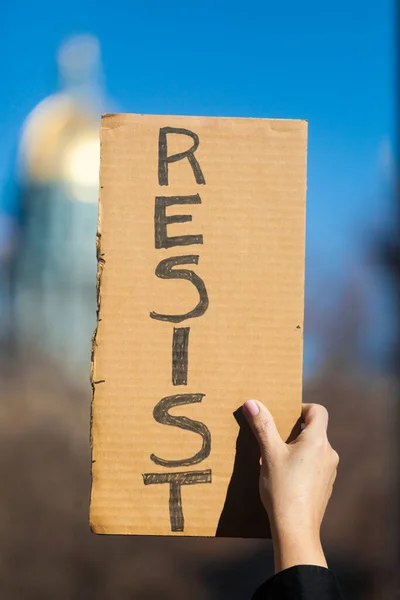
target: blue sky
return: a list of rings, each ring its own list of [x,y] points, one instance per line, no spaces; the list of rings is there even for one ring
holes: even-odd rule
[[[6,3],[0,23],[0,52],[2,57],[0,85],[1,136],[0,141],[0,195],[10,170],[20,128],[28,112],[45,96],[57,89],[55,55],[60,43],[74,33],[92,33],[100,39],[107,93],[122,111],[129,112],[289,118],[306,118],[309,124],[307,243],[307,280],[310,287],[321,268],[338,273],[359,251],[365,230],[372,224],[390,214],[383,190],[394,135],[395,69],[395,0],[337,0],[333,2],[283,0],[276,2],[250,0],[246,2],[209,0],[200,3],[188,2],[83,1],[14,0]]]

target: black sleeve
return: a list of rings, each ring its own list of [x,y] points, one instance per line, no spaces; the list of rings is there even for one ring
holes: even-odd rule
[[[336,577],[332,571],[326,568],[320,566],[306,565],[299,565],[283,570],[265,582],[256,592],[251,599],[254,600],[344,600]]]

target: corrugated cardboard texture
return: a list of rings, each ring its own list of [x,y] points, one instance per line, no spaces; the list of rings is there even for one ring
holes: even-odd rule
[[[93,341],[92,470],[91,527],[96,533],[213,536],[217,535],[265,537],[268,533],[257,492],[258,454],[244,424],[239,432],[241,411],[236,412],[246,399],[255,398],[265,402],[275,416],[282,438],[287,439],[301,412],[307,122],[295,120],[123,115],[104,115],[101,127],[101,184],[98,241],[99,270],[98,275],[98,327]],[[195,317],[167,320],[171,316],[188,314],[200,303]],[[192,219],[167,223],[175,215],[192,215]],[[188,130],[194,134],[174,132],[172,128]],[[198,144],[197,148],[190,156],[184,152]],[[164,159],[183,152],[180,159]],[[159,263],[171,257],[181,257],[171,262]]]

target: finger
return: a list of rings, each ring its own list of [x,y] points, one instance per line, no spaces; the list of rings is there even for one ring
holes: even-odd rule
[[[304,428],[302,432],[303,433],[319,435],[322,434],[326,434],[327,430],[329,417],[327,409],[323,406],[319,404],[304,404],[302,411],[302,419],[304,423]]]
[[[279,434],[273,417],[269,411],[261,402],[254,400],[250,400],[244,403],[243,410],[245,415],[251,427],[258,442],[262,456],[266,458],[271,457],[276,450],[285,444]]]

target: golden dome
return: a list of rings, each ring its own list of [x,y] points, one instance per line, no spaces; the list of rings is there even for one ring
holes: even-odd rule
[[[38,182],[45,182],[58,181],[71,178],[71,158],[68,158],[73,152],[77,145],[91,143],[92,150],[98,142],[98,133],[92,118],[76,104],[74,100],[66,94],[57,94],[47,98],[38,104],[28,117],[24,125],[21,138],[20,153],[20,165],[23,177]]]

